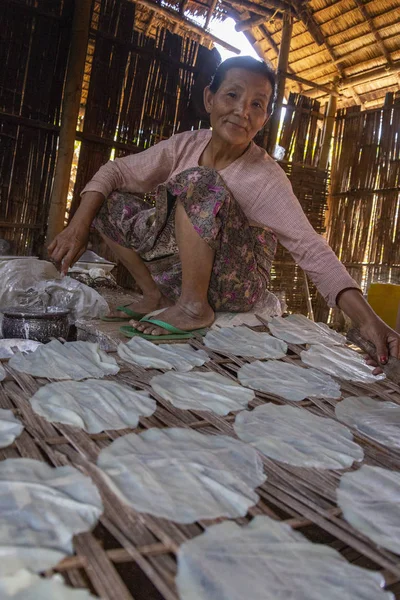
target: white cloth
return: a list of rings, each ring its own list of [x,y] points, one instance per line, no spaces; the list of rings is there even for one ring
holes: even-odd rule
[[[243,326],[224,328],[208,331],[204,339],[204,344],[212,350],[237,356],[253,357],[259,359],[279,359],[286,355],[287,349],[287,344],[271,336],[267,333],[253,331],[247,327]]]
[[[363,465],[359,470],[343,474],[337,492],[338,506],[342,509],[344,518],[356,529],[380,546],[400,555],[400,473],[369,465]]]
[[[270,360],[266,362],[256,361],[250,364],[246,364],[239,369],[238,374],[239,381],[245,386],[257,390],[273,394],[292,401],[299,401],[309,397],[318,397],[339,398],[341,394],[339,385],[329,376],[315,369],[308,369],[279,361]]]
[[[258,497],[254,490],[266,480],[260,456],[254,449],[236,439],[220,435],[205,435],[191,429],[177,428],[154,429],[138,434],[129,434],[119,438],[99,453],[98,465],[107,483],[122,500],[139,512],[147,513],[181,523],[192,523],[200,519],[210,519],[224,516],[233,518],[245,515],[250,507],[257,503]]]
[[[58,422],[74,426],[83,429],[89,433],[98,433],[105,430],[115,430],[127,428],[135,428],[139,421],[139,416],[151,416],[156,411],[156,403],[146,391],[139,391],[112,381],[89,379],[82,382],[65,381],[49,384],[40,388],[31,399],[31,404],[34,411],[50,422]]]
[[[0,578],[0,598],[3,600],[93,600],[98,597],[93,596],[87,589],[77,589],[65,585],[63,578],[59,575],[55,575],[50,578],[43,578],[22,568],[21,570],[11,576]]]
[[[202,366],[205,362],[209,361],[209,357],[205,351],[201,350],[196,350],[189,344],[162,344],[158,345],[139,337],[131,339],[127,344],[119,344],[117,351],[119,356],[124,360],[129,363],[147,368],[164,369],[168,370],[173,369],[183,372],[189,371],[195,366]]]
[[[16,438],[22,433],[24,427],[18,418],[16,418],[11,410],[4,409],[0,409],[0,448],[4,448],[13,443]]]
[[[107,375],[113,375],[119,372],[119,367],[114,357],[99,349],[99,344],[81,341],[62,343],[57,340],[41,346],[34,352],[29,354],[16,353],[9,361],[9,365],[15,370],[38,377],[61,380],[70,379],[78,381],[88,378],[101,378]]]
[[[171,372],[153,377],[149,382],[155,392],[178,408],[196,410],[209,410],[220,415],[226,415],[230,412],[241,410],[247,407],[248,403],[255,397],[254,392],[241,386],[233,380],[214,372],[175,373]]]
[[[280,317],[275,317],[268,322],[269,329],[274,336],[289,343],[298,344],[323,344],[328,346],[335,345],[343,345],[347,342],[345,337],[332,330],[325,323],[315,323],[303,315],[299,314],[293,314],[284,318]]]
[[[300,352],[301,359],[304,364],[344,380],[348,380],[363,383],[372,383],[384,379],[385,375],[380,375],[374,376],[372,372],[374,368],[367,365],[363,356],[348,348],[340,347],[328,347],[321,345],[314,345],[309,350]]]
[[[51,568],[67,555],[73,553],[72,539],[75,534],[88,531],[95,525],[103,510],[102,502],[98,491],[90,479],[71,466],[53,468],[43,462],[25,458],[19,458],[0,461],[0,576],[11,575],[23,567],[38,572]]]
[[[321,469],[341,469],[350,467],[354,461],[362,461],[364,454],[362,448],[353,441],[353,437],[349,429],[332,419],[320,417],[304,409],[286,405],[278,406],[270,403],[256,407],[253,411],[242,411],[236,417],[234,428],[236,433],[240,439],[254,447],[270,458],[299,467],[309,467]]]
[[[205,532],[181,545],[178,552],[178,571],[176,582],[180,600],[356,600],[395,600],[392,594],[381,589],[384,585],[382,574],[350,564],[335,550],[327,545],[312,543],[299,532],[293,530],[287,525],[276,521],[266,516],[257,516],[247,525],[242,527],[235,523],[227,521],[207,528]]]
[[[400,448],[400,406],[392,402],[375,400],[369,397],[349,397],[336,405],[335,410],[335,414],[339,420],[356,429],[367,436],[383,445],[394,448]]]

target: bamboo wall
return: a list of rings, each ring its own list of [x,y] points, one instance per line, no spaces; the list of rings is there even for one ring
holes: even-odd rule
[[[336,131],[333,155],[332,187],[329,202],[329,218],[328,241],[356,280],[366,289],[371,281],[391,282],[400,284],[400,232],[399,228],[400,196],[400,93],[388,93],[383,107],[378,110],[361,112],[358,106],[337,112]]]
[[[83,124],[83,137],[71,210],[72,215],[79,203],[79,193],[101,165],[109,159],[112,151],[118,156],[141,151],[163,139],[170,137],[179,127],[184,116],[186,129],[197,128],[201,125],[199,118],[187,112],[192,87],[201,65],[210,51],[189,39],[185,39],[164,29],[159,29],[155,38],[151,38],[134,29],[136,5],[131,2],[116,0],[105,2],[95,0],[94,6],[87,61],[90,65],[91,74],[88,88]],[[217,64],[209,65],[213,72]]]
[[[286,107],[282,126],[278,134],[277,144],[285,151],[284,160],[279,161],[291,182],[295,194],[315,230],[322,235],[325,231],[325,224],[328,189],[328,172],[318,168],[319,154],[324,116],[320,111],[320,105],[318,101],[294,93],[290,93]],[[289,311],[308,314],[305,285],[305,276],[300,268],[294,261],[288,251],[279,244],[271,275],[271,289],[286,301]],[[317,301],[317,291],[314,285],[309,281],[309,288],[312,301],[315,305]]]
[[[0,224],[0,237],[11,241],[11,253],[21,255],[36,254],[43,245],[52,182],[56,157],[61,102],[68,51],[73,0],[36,0],[35,4],[29,0],[2,0],[0,12]]]

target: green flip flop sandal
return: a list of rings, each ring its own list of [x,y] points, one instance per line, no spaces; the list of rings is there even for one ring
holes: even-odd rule
[[[170,333],[159,335],[146,334],[138,330],[131,326],[124,326],[120,327],[120,332],[127,337],[141,337],[147,340],[151,341],[164,340],[162,341],[175,340],[183,340],[192,338],[196,335],[205,335],[207,330],[205,328],[188,331],[184,331],[169,324],[163,321],[146,317],[144,317],[139,321],[150,323],[165,329]]]
[[[140,320],[145,316],[143,313],[139,313],[134,311],[129,308],[129,304],[124,306],[120,306],[116,307],[116,310],[123,312],[128,316],[126,317],[106,317],[108,316],[101,317],[101,320],[107,322],[121,322],[128,321],[132,319]]]

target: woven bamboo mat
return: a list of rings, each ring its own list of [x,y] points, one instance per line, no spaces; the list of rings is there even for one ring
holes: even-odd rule
[[[0,459],[26,457],[45,461],[54,466],[72,464],[93,478],[102,495],[105,510],[94,532],[77,535],[74,539],[75,555],[64,559],[56,568],[72,586],[88,588],[106,600],[177,600],[174,578],[176,573],[176,552],[182,542],[201,533],[205,527],[220,520],[198,522],[190,525],[181,525],[145,514],[140,514],[122,504],[98,475],[94,465],[99,452],[116,438],[132,431],[139,432],[152,427],[176,426],[193,428],[205,433],[234,436],[233,424],[234,416],[221,417],[205,411],[190,411],[177,409],[152,391],[148,382],[158,371],[145,369],[124,363],[115,355],[121,367],[119,374],[110,379],[149,391],[157,401],[157,410],[151,417],[141,418],[139,428],[90,434],[69,426],[48,423],[31,410],[29,399],[38,388],[49,382],[15,372],[4,362],[8,377],[0,385],[0,407],[11,409],[23,421],[25,428],[21,436],[10,446],[0,451]],[[384,575],[389,589],[400,599],[400,559],[395,555],[378,547],[344,521],[336,504],[335,493],[342,471],[324,471],[291,467],[263,458],[268,480],[257,490],[260,500],[239,523],[245,523],[254,516],[263,514],[289,524],[315,542],[327,544],[338,550],[349,561],[360,566],[381,571]],[[343,396],[364,395],[400,403],[400,388],[387,380],[369,385],[340,382]],[[353,430],[354,438],[365,450],[365,463],[400,470],[400,451],[390,450],[369,440]],[[300,406],[318,415],[334,418],[335,401],[318,398],[292,403],[272,395],[257,392],[252,407],[268,402]],[[240,366],[255,359],[241,359],[228,355],[216,354],[205,348],[200,340],[192,340],[192,347],[206,349],[211,359],[201,370],[217,372],[234,379]],[[304,347],[289,345],[290,354],[282,360],[299,365],[299,353]]]

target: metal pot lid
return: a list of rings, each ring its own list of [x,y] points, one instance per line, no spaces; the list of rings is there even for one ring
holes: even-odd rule
[[[29,318],[40,319],[58,319],[66,316],[71,312],[67,309],[60,308],[54,307],[50,307],[46,310],[42,309],[37,309],[26,307],[8,307],[1,310],[5,317],[18,318],[31,319]]]

